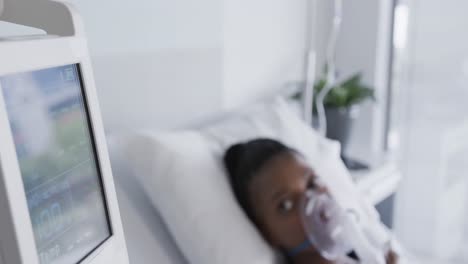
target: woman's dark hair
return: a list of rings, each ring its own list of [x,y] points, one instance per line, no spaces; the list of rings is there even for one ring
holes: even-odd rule
[[[275,140],[269,139],[256,139],[245,143],[241,143],[231,146],[226,152],[224,158],[224,163],[229,175],[231,184],[235,195],[242,208],[243,208],[250,219],[255,222],[248,195],[248,188],[249,184],[254,177],[267,162],[278,155],[290,152],[294,154],[298,152]]]

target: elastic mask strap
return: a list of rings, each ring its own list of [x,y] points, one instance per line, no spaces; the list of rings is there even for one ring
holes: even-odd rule
[[[312,247],[312,243],[307,239],[306,240],[296,247],[288,251],[287,254],[290,257],[294,257],[307,250],[311,248]]]

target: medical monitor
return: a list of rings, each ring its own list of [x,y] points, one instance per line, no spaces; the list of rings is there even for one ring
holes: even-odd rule
[[[98,159],[93,138],[81,82],[78,65],[68,65],[46,69],[0,76],[0,85],[3,95],[25,193],[38,256],[40,263],[78,263],[86,256],[111,236],[112,232],[108,216]]]
[[[116,195],[94,83],[93,75],[87,51],[86,41],[79,29],[69,36],[49,36],[8,39],[0,39],[0,264],[129,264]]]

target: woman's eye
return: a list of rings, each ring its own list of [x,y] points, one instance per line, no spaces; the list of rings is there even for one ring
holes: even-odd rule
[[[279,205],[279,211],[284,214],[287,213],[291,212],[294,208],[294,202],[292,200],[288,199],[287,200],[283,200]]]
[[[308,190],[316,190],[319,186],[315,180],[313,179],[309,181],[307,187]]]

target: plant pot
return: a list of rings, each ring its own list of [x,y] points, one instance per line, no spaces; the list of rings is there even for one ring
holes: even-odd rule
[[[326,108],[325,110],[327,121],[327,138],[339,141],[342,146],[342,152],[344,152],[348,146],[352,128],[355,121],[359,115],[360,106],[357,105],[345,108]]]

